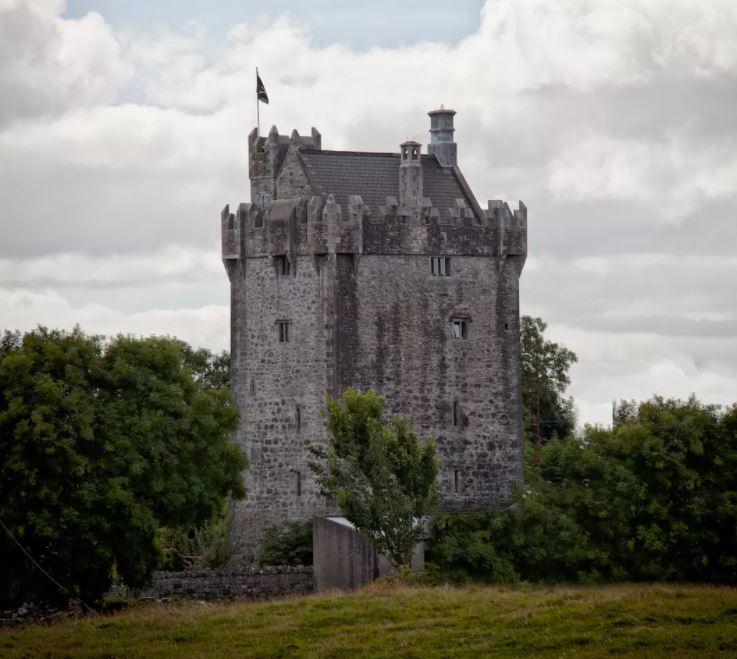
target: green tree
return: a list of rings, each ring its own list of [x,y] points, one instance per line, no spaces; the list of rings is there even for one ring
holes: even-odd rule
[[[612,429],[587,427],[583,436],[549,440],[542,449],[541,481],[532,481],[530,489],[519,493],[515,506],[507,510],[462,518],[440,519],[436,529],[432,559],[443,573],[457,577],[522,579],[547,581],[662,580],[737,581],[737,406],[722,412],[691,397],[687,402],[656,397],[629,410]]]
[[[538,400],[540,408],[540,433],[542,440],[548,440],[555,436],[564,437],[573,432],[575,425],[575,415],[573,399],[565,396],[565,392],[570,383],[569,369],[577,360],[576,354],[561,344],[547,340],[544,335],[548,325],[541,319],[525,315],[521,319],[521,357],[523,396],[523,417],[526,439],[535,441]]]
[[[94,601],[107,589],[114,567],[129,586],[145,585],[160,556],[156,540],[158,527],[198,525],[212,518],[226,496],[243,496],[241,473],[246,459],[229,438],[239,419],[229,390],[204,387],[189,364],[181,343],[175,339],[118,337],[107,342],[100,336],[87,336],[77,328],[70,333],[40,329],[30,333],[0,357],[0,519],[43,568],[75,596]],[[24,599],[50,599],[63,596],[22,554],[4,533],[0,538],[0,563],[7,572],[0,580],[0,599],[7,604]]]
[[[408,566],[414,546],[422,538],[424,518],[432,509],[437,499],[436,479],[440,465],[434,441],[421,442],[413,431],[408,418],[396,417],[385,423],[382,419],[384,399],[372,392],[360,392],[347,388],[340,399],[328,401],[326,426],[329,440],[327,451],[312,449],[317,459],[311,465],[323,494],[337,502],[347,518],[370,542],[379,553],[383,554],[397,567]]]

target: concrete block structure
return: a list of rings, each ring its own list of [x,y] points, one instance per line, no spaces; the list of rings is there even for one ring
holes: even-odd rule
[[[251,556],[268,526],[340,513],[320,495],[308,467],[308,443],[326,443],[321,413],[327,396],[339,396],[346,387],[374,391],[386,398],[386,412],[411,416],[418,434],[435,437],[443,463],[440,485],[442,511],[486,510],[506,503],[514,484],[523,479],[518,281],[526,258],[527,210],[522,201],[514,211],[504,201],[492,200],[481,208],[458,168],[452,109],[430,111],[430,142],[424,154],[421,143],[406,141],[393,153],[322,150],[321,133],[280,135],[275,126],[265,137],[253,131],[249,137],[250,202],[221,212],[222,256],[231,286],[231,380],[242,421],[236,437],[250,459],[245,475],[247,497],[235,510],[236,543],[243,554]]]

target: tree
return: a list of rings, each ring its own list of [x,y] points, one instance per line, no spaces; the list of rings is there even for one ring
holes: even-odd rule
[[[555,436],[563,437],[573,432],[575,425],[575,416],[573,399],[564,395],[570,381],[568,370],[577,360],[576,354],[562,345],[545,339],[544,335],[547,325],[542,319],[524,315],[521,320],[521,359],[524,408],[523,415],[526,437],[530,440],[536,439],[536,427],[539,400],[540,434],[542,440],[548,440]]]
[[[479,516],[443,518],[437,524],[432,558],[444,574],[491,579],[521,579],[537,581],[688,580],[737,582],[737,405],[723,412],[692,398],[685,402],[657,397],[629,410],[613,429],[587,427],[583,436],[549,440],[542,449],[541,479],[519,494],[516,507]]]
[[[384,399],[372,392],[363,393],[347,388],[340,399],[328,401],[326,426],[329,440],[327,451],[316,448],[312,451],[319,460],[310,464],[323,494],[337,502],[348,520],[364,535],[378,552],[385,555],[397,568],[409,565],[413,549],[422,536],[425,516],[432,510],[437,498],[436,479],[440,465],[434,441],[421,442],[411,428],[408,418],[396,417],[387,422],[382,421]]]
[[[243,496],[241,474],[246,458],[228,436],[237,426],[238,416],[229,390],[205,387],[198,381],[179,340],[153,337],[142,339],[121,336],[106,342],[103,337],[86,335],[78,328],[69,333],[41,328],[25,335],[20,343],[0,356],[0,518],[19,543],[72,595],[95,601],[109,586],[113,566],[129,586],[145,585],[160,556],[156,540],[157,528],[200,524],[212,518],[226,496]],[[0,581],[0,601],[14,603],[22,599],[64,599],[64,595],[30,562],[4,533],[0,538],[0,564],[10,569]]]

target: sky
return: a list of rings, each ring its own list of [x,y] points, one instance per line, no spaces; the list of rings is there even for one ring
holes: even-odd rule
[[[407,138],[428,143],[428,111],[442,104],[455,108],[459,163],[482,206],[490,199],[523,200],[529,209],[529,256],[521,280],[521,312],[544,318],[549,336],[578,353],[571,376],[579,423],[609,423],[613,399],[646,399],[656,394],[727,404],[737,401],[737,8],[734,0],[521,0],[300,1],[144,2],[140,0],[0,0],[0,328],[28,330],[39,324],[98,333],[170,334],[217,351],[229,347],[228,283],[219,255],[219,210],[249,199],[246,138],[255,121],[253,71],[258,65],[271,100],[260,112],[263,126],[277,125],[281,134],[319,128],[324,148],[391,151]]]

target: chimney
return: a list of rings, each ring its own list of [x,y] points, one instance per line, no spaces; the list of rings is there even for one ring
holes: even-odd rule
[[[423,196],[423,185],[421,161],[421,145],[413,141],[406,141],[400,145],[399,189],[399,205],[406,208],[416,205],[421,205]]]
[[[427,153],[436,155],[439,162],[443,167],[451,167],[457,165],[457,145],[454,141],[453,135],[454,131],[454,115],[457,113],[451,109],[446,109],[441,105],[440,109],[430,111],[428,114],[431,120],[430,132],[431,138]]]

